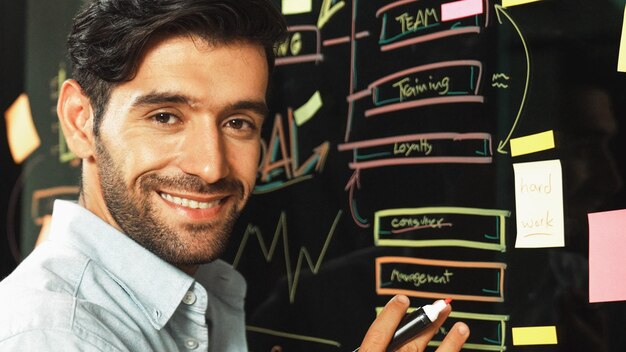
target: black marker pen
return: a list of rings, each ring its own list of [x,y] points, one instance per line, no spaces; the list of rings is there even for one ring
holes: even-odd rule
[[[437,319],[439,315],[452,300],[450,299],[436,301],[432,304],[421,307],[410,313],[406,314],[400,322],[392,339],[385,352],[393,352],[415,337],[433,323]],[[352,352],[358,352],[358,348]]]

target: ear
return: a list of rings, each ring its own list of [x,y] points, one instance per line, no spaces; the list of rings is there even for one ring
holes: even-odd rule
[[[69,148],[76,156],[82,159],[88,158],[94,155],[95,148],[93,130],[93,114],[89,98],[85,95],[77,81],[71,79],[64,82],[59,93],[59,97],[57,105],[57,113],[62,130]]]

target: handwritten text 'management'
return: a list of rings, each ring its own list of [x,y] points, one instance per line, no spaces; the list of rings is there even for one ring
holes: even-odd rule
[[[447,269],[440,275],[434,275],[418,272],[404,273],[397,269],[394,269],[391,273],[390,278],[390,282],[411,283],[416,287],[419,287],[424,284],[440,284],[444,285],[450,283],[452,278],[454,274]]]

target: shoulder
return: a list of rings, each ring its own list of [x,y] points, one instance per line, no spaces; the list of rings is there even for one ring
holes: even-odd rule
[[[69,312],[60,315],[55,319],[66,320],[66,315],[73,311],[76,293],[89,259],[79,253],[68,248],[59,247],[46,243],[35,249],[7,278],[0,282],[0,327],[10,317],[27,317],[33,313],[52,312],[57,315],[62,312]],[[0,328],[0,337],[4,330]]]
[[[25,290],[20,297],[11,297],[11,304],[4,304],[0,306],[0,351],[46,351],[50,350],[61,351],[125,351],[114,337],[109,334],[104,328],[99,331],[95,328],[98,319],[93,315],[91,319],[84,319],[86,308],[73,297],[61,293],[30,290]]]
[[[70,331],[57,329],[32,329],[12,335],[4,339],[0,339],[0,350],[5,351],[61,351],[74,352],[83,351],[106,352],[121,352],[126,350],[121,350],[110,344],[106,341],[92,335],[82,336],[76,334]]]
[[[20,290],[32,289],[45,291],[65,293],[72,295],[76,291],[76,287],[79,285],[86,268],[90,263],[91,259],[79,251],[69,246],[59,243],[46,241],[34,250],[29,256],[25,258],[15,270],[6,278],[0,282],[0,297],[5,294],[19,294]]]
[[[126,336],[122,336],[115,326],[119,326],[122,322],[113,313],[108,311],[100,305],[80,299],[66,293],[46,291],[38,289],[27,288],[19,291],[19,295],[0,296],[0,330],[0,351],[45,351],[49,350],[62,351],[128,351]]]
[[[38,248],[18,266],[14,272],[0,283],[0,350],[33,351],[59,350],[68,351],[82,350],[91,351],[124,351],[113,346],[121,346],[118,339],[106,329],[99,328],[102,315],[101,308],[95,304],[81,300],[76,297],[84,272],[91,261],[79,252],[67,247],[59,247],[52,244],[46,244]]]

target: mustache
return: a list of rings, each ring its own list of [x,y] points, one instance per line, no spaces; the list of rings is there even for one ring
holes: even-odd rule
[[[204,193],[208,194],[217,193],[233,193],[238,194],[242,198],[244,194],[244,187],[242,182],[236,179],[230,178],[221,179],[214,183],[208,183],[196,176],[189,175],[169,176],[163,176],[154,174],[150,174],[142,177],[140,181],[139,180],[142,191],[149,191],[159,187],[165,187],[192,193]]]

